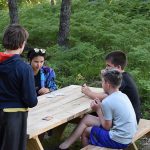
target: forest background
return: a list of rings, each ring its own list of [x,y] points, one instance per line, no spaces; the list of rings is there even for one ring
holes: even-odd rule
[[[104,59],[106,54],[115,50],[122,50],[128,55],[128,65],[126,69],[132,75],[136,82],[140,93],[143,118],[150,119],[150,42],[150,0],[110,0],[72,0],[71,6],[70,29],[68,40],[68,47],[62,47],[58,46],[57,42],[59,26],[60,16],[61,0],[57,0],[55,5],[50,5],[49,0],[19,0],[19,14],[20,24],[24,26],[28,30],[30,35],[29,37],[28,44],[32,47],[43,48],[47,50],[47,59],[46,64],[55,70],[57,77],[56,81],[59,88],[72,84],[80,84],[86,83],[90,86],[94,86],[98,87],[101,86],[99,74],[100,70],[105,67],[105,63]],[[7,4],[5,0],[0,0],[0,39],[2,39],[4,29],[9,23],[9,18]],[[1,40],[0,41],[0,49],[2,49]]]

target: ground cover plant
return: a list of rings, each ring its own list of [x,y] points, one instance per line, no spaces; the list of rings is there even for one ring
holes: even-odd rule
[[[72,10],[70,24],[69,44],[67,49],[57,45],[57,35],[59,27],[60,0],[57,0],[57,4],[54,6],[50,6],[48,1],[42,0],[41,3],[31,4],[25,3],[21,5],[19,11],[20,23],[28,29],[30,36],[28,43],[30,46],[48,49],[48,54],[46,63],[54,68],[57,76],[57,83],[60,88],[72,84],[82,84],[85,82],[91,86],[100,86],[99,71],[105,66],[104,62],[104,58],[107,53],[114,50],[122,50],[128,55],[128,66],[125,71],[130,72],[136,81],[140,93],[143,118],[150,119],[150,104],[149,100],[150,90],[150,66],[149,68],[150,60],[150,42],[149,38],[150,32],[150,2],[142,0],[133,0],[135,1],[127,0],[114,0],[110,1],[100,0],[95,0],[91,1],[87,0],[72,0]],[[9,18],[7,8],[0,10],[0,38],[5,27],[9,22]],[[1,47],[1,41],[0,43],[0,49]]]

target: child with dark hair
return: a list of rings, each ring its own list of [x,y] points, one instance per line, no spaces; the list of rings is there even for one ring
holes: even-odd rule
[[[107,69],[108,67],[116,67],[121,70],[125,70],[124,69],[127,65],[127,58],[125,53],[121,51],[114,51],[106,55],[105,59],[106,63],[106,64]],[[113,66],[112,65],[113,63]]]
[[[141,116],[140,104],[140,100],[138,90],[136,85],[130,74],[124,71],[125,68],[127,64],[127,58],[125,53],[121,51],[114,51],[110,53],[105,57],[106,63],[106,68],[115,68],[119,70],[122,74],[123,77],[121,85],[119,89],[122,92],[126,94],[129,98],[132,104],[136,115],[137,122],[138,124]],[[81,88],[82,92],[93,99],[98,98],[101,100],[103,100],[108,95],[105,93],[96,93],[91,91],[86,84]]]
[[[123,149],[127,147],[131,142],[134,135],[137,129],[137,125],[135,113],[132,105],[126,94],[123,94],[119,89],[122,79],[122,75],[118,70],[114,69],[106,69],[101,72],[102,82],[102,86],[104,90],[104,92],[108,95],[101,103],[99,99],[92,100],[91,106],[92,110],[96,112],[98,116],[88,115],[85,116],[81,121],[77,127],[73,132],[59,147],[61,149],[65,149],[69,148],[71,144],[73,144],[81,135],[81,139],[84,147],[85,146],[89,144],[91,144],[97,146],[116,149]]]
[[[32,68],[22,60],[21,59],[20,55],[23,51],[26,42],[28,38],[28,33],[24,28],[19,25],[15,24],[9,26],[8,27],[5,31],[3,37],[3,45],[5,49],[5,52],[0,52],[0,150],[26,150],[27,135],[27,125],[28,107],[34,107],[37,103],[37,97],[34,85],[34,80]]]
[[[53,91],[57,89],[57,88],[55,81],[55,77],[56,79],[55,73],[53,69],[46,66],[43,66],[44,64],[45,59],[46,51],[45,49],[32,48],[28,48],[29,52],[28,51],[27,57],[33,70],[34,74],[35,84],[37,95],[42,95]]]

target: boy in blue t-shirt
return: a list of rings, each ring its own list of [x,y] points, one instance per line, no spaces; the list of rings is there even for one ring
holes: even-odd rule
[[[137,125],[135,113],[132,105],[130,101],[127,96],[120,91],[119,90],[120,84],[121,86],[122,75],[118,70],[114,69],[112,69],[106,70],[108,69],[101,71],[102,81],[102,86],[104,90],[104,92],[108,94],[108,95],[101,103],[99,99],[94,99],[96,100],[92,101],[91,106],[92,110],[96,111],[96,112],[98,116],[86,115],[81,121],[75,130],[59,147],[60,149],[64,149],[68,148],[72,144],[81,136],[83,146],[90,144],[98,146],[117,149],[121,149],[125,148],[130,144],[135,133],[137,129]]]

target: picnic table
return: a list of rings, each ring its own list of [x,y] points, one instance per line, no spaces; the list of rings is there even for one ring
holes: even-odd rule
[[[43,147],[39,139],[39,136],[47,131],[48,131],[64,124],[87,113],[91,112],[90,103],[91,103],[91,99],[84,95],[81,91],[81,86],[77,85],[71,85],[66,87],[65,87],[56,91],[43,95],[38,97],[38,102],[37,106],[29,110],[28,117],[27,132],[28,138],[27,149],[30,150],[43,150]],[[100,88],[89,87],[94,91],[97,92],[101,92],[104,91]]]

